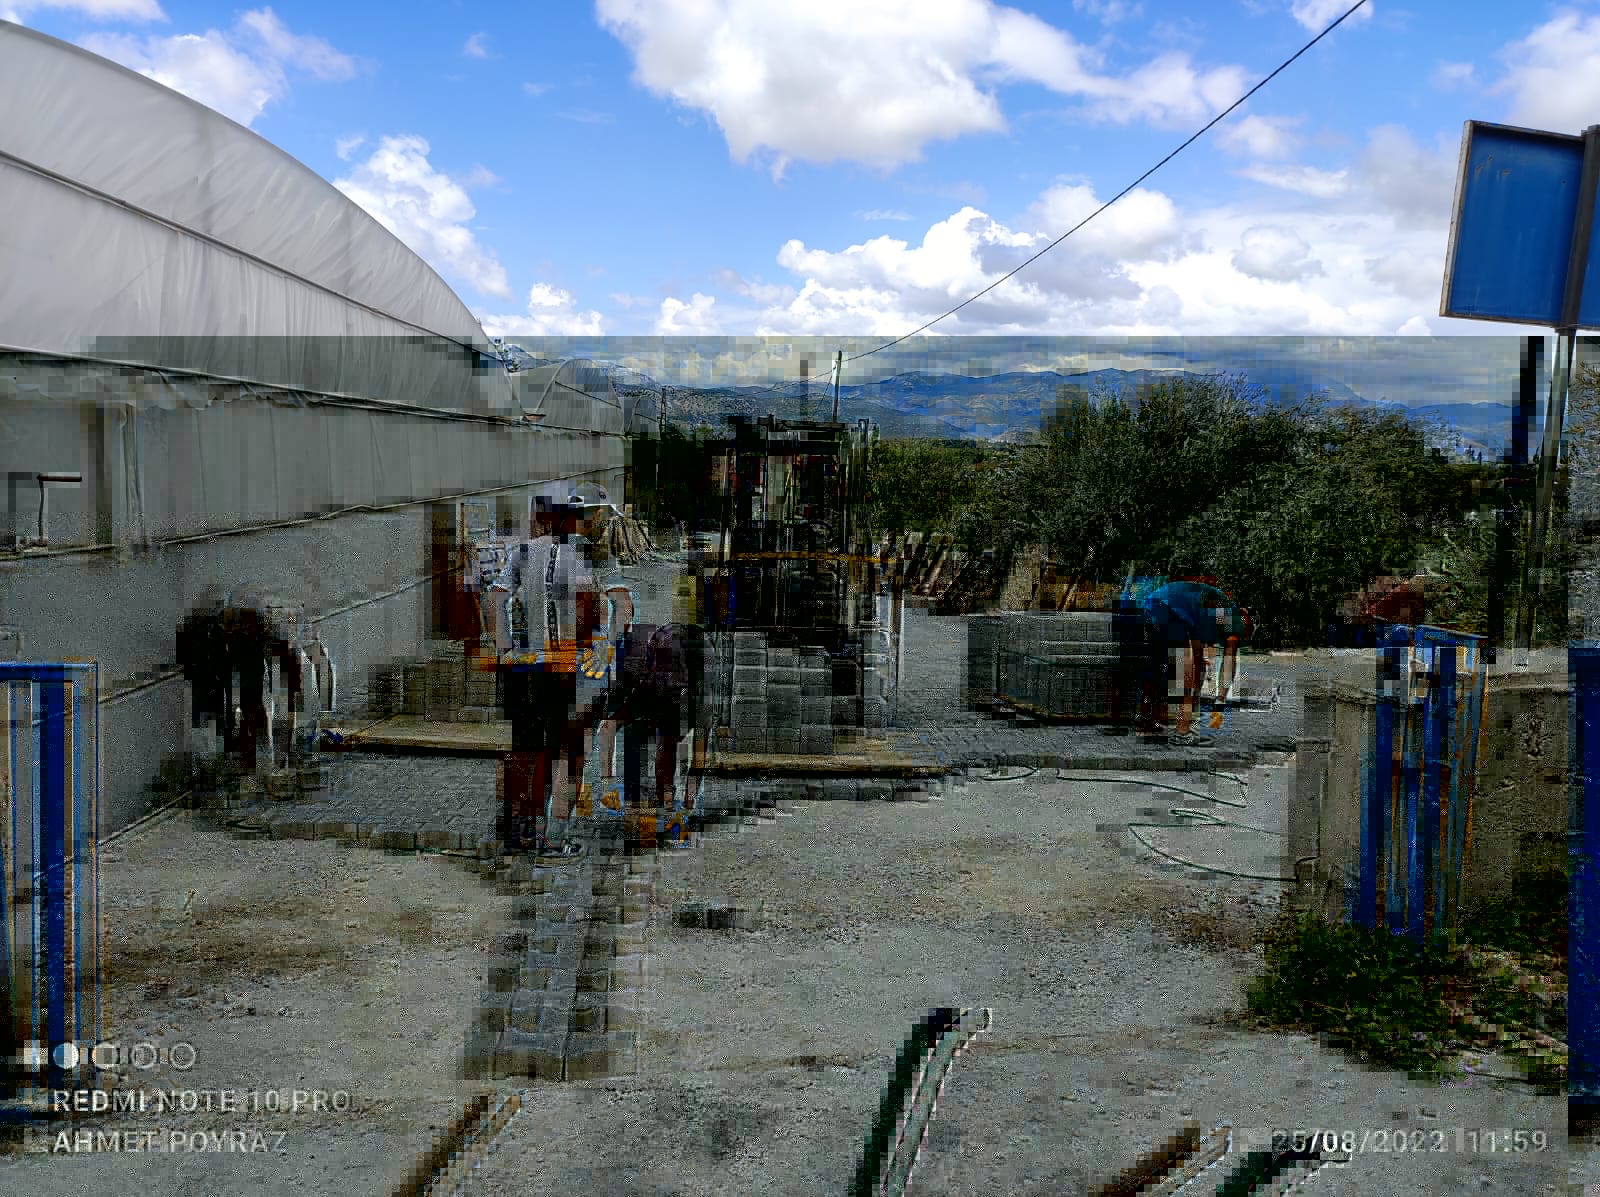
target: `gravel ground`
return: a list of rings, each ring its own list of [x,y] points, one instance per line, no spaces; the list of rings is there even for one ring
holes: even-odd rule
[[[1252,1032],[1231,1018],[1260,959],[1253,937],[1277,909],[1278,884],[1202,873],[1156,857],[1132,836],[1129,822],[1166,823],[1168,807],[1210,804],[1154,786],[1159,780],[1237,800],[1240,790],[1217,779],[1141,773],[1099,783],[1063,779],[1049,769],[1017,782],[975,782],[934,803],[800,803],[786,820],[713,827],[696,851],[665,857],[650,930],[648,1020],[639,1076],[535,1087],[465,1191],[468,1197],[554,1192],[810,1194],[843,1190],[897,1048],[914,1020],[933,1005],[992,1005],[996,1023],[955,1068],[915,1182],[923,1193],[1080,1193],[1193,1118],[1209,1126],[1442,1129],[1452,1147],[1456,1126],[1543,1129],[1564,1146],[1565,1102],[1480,1077],[1438,1088],[1363,1069],[1309,1037]],[[356,1111],[287,1117],[186,1114],[143,1119],[196,1131],[246,1124],[290,1132],[269,1155],[141,1155],[0,1161],[0,1191],[72,1195],[156,1188],[173,1195],[386,1192],[461,1104],[460,1049],[485,973],[485,954],[511,903],[447,860],[299,842],[238,840],[177,817],[137,831],[107,854],[101,884],[107,926],[105,1033],[120,1038],[194,1042],[197,1065],[181,1078],[160,1070],[144,1083],[203,1088],[349,1089]],[[910,612],[902,724],[978,759],[998,753],[1123,744],[1085,728],[1020,728],[960,709],[963,623]],[[1568,1177],[1564,1153],[1491,1159],[1451,1151],[1421,1156],[1368,1155],[1344,1173],[1322,1172],[1310,1191],[1331,1194],[1555,1193]],[[345,801],[425,824],[484,820],[493,796],[486,761],[352,757]],[[1218,869],[1283,876],[1274,837],[1250,830],[1141,830],[1156,848]],[[1266,764],[1248,773],[1247,809],[1211,808],[1224,817],[1281,831],[1290,769]],[[683,931],[667,916],[680,903],[711,897],[764,911],[765,929],[753,932]],[[1225,732],[1260,745],[1299,729],[1293,698],[1272,713],[1238,713]],[[639,570],[641,619],[667,618],[671,564]],[[1292,681],[1305,662],[1258,657],[1246,669]],[[732,802],[732,787],[715,786],[708,802]]]
[[[1167,868],[1131,840],[1125,823],[1149,811],[1157,822],[1175,799],[1143,777],[1121,785],[1066,782],[1046,773],[1018,783],[978,783],[938,804],[802,804],[790,820],[708,836],[699,852],[667,859],[651,936],[652,1007],[642,1076],[587,1088],[537,1089],[467,1191],[485,1197],[585,1187],[611,1194],[811,1194],[844,1190],[895,1052],[913,1021],[933,1005],[991,1005],[996,1021],[954,1071],[915,1182],[918,1191],[953,1194],[1082,1192],[1191,1119],[1237,1126],[1441,1129],[1498,1125],[1543,1128],[1557,1144],[1539,1160],[1485,1159],[1451,1151],[1420,1157],[1369,1156],[1342,1173],[1323,1172],[1314,1191],[1335,1194],[1554,1193],[1565,1180],[1565,1103],[1482,1078],[1433,1089],[1392,1074],[1371,1074],[1309,1037],[1258,1033],[1231,1024],[1244,984],[1261,963],[1251,937],[1275,909],[1276,886]],[[1276,857],[1269,837],[1243,832],[1152,832],[1156,845],[1219,867],[1270,872]],[[766,912],[766,930],[746,933],[681,930],[664,917],[674,903],[710,896]],[[1248,822],[1281,821],[1285,769],[1254,772]]]

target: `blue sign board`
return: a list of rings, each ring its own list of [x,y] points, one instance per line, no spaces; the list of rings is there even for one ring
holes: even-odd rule
[[[1464,131],[1440,315],[1560,327],[1569,258],[1577,220],[1584,155],[1584,138],[1470,121]],[[1578,321],[1580,327],[1600,328],[1600,237],[1591,236],[1584,271],[1584,286]],[[1600,229],[1600,218],[1590,227]]]

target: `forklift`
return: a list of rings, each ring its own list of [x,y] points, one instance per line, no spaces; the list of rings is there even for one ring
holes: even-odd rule
[[[726,436],[706,441],[710,508],[695,565],[703,581],[710,653],[708,691],[717,719],[717,748],[723,752],[813,756],[834,754],[861,740],[883,740],[892,719],[902,656],[899,649],[903,601],[898,575],[873,547],[867,473],[879,430],[868,421],[785,421],[770,415],[764,418],[730,417]]]

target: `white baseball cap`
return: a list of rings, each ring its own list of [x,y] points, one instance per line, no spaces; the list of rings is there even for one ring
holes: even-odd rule
[[[579,510],[597,508],[609,508],[613,506],[604,487],[590,483],[578,484],[565,481],[550,483],[536,490],[530,502],[530,514],[563,509]]]

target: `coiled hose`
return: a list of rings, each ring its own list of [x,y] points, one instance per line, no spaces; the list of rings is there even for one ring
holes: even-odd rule
[[[1207,872],[1244,879],[1283,882],[1294,880],[1282,876],[1243,873],[1203,864],[1163,851],[1139,833],[1138,828],[1173,829],[1190,829],[1201,826],[1239,828],[1282,838],[1284,833],[1271,829],[1224,819],[1205,811],[1176,805],[1168,810],[1168,815],[1179,821],[1170,823],[1128,821],[1125,825],[1137,841],[1156,854],[1180,864]],[[1247,808],[1247,801],[1234,801],[1185,787],[1146,779],[1122,778],[1065,774],[1058,769],[1054,780],[1099,784],[1119,784],[1144,785],[1188,795],[1221,805],[1241,809]],[[996,782],[1022,781],[1037,774],[1038,769],[1030,766],[992,768],[981,780]],[[1248,782],[1236,775],[1212,769],[1206,775],[1234,782],[1248,796]]]

